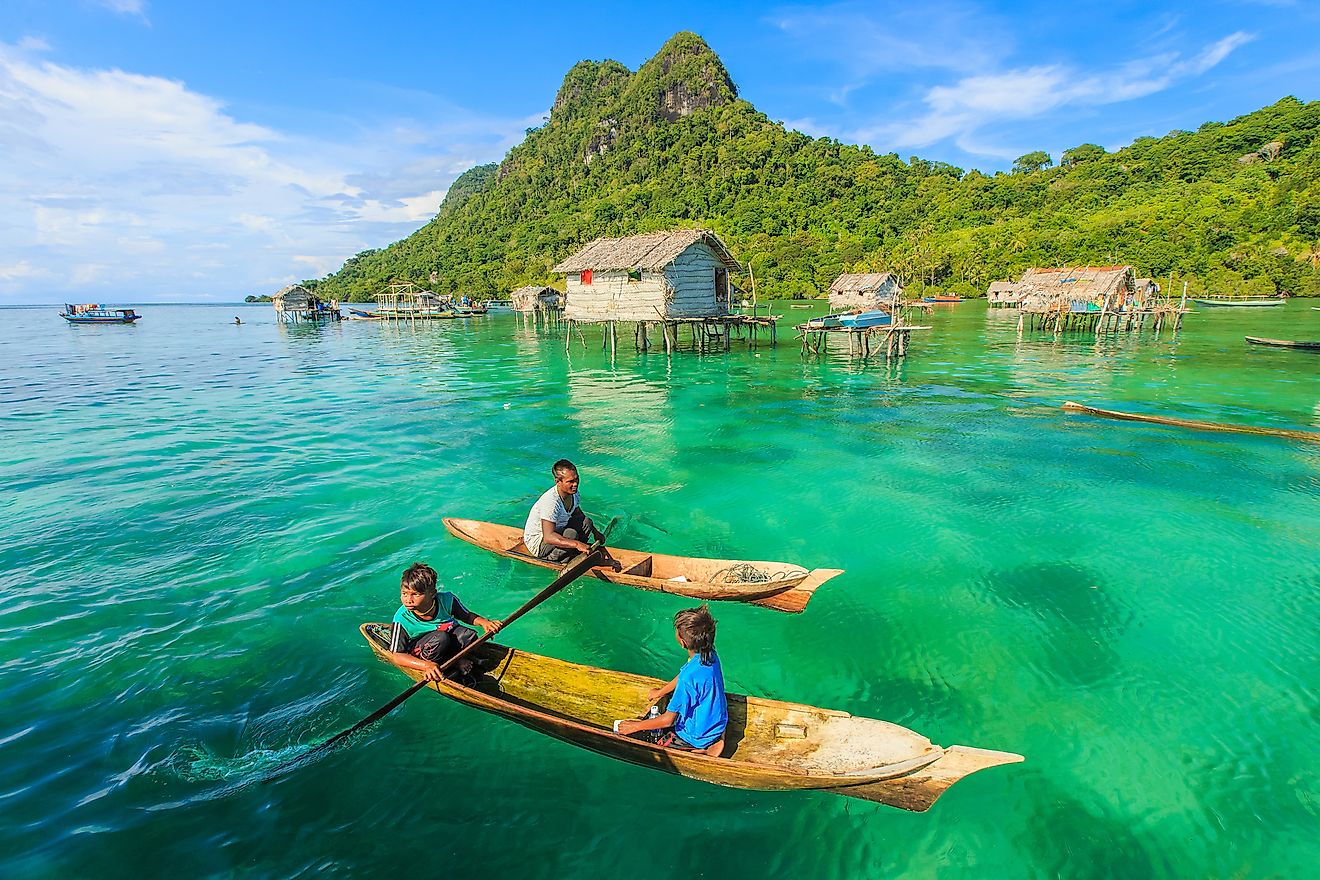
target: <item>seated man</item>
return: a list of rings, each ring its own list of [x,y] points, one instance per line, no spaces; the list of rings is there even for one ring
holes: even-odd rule
[[[562,562],[579,553],[585,552],[591,548],[583,539],[590,539],[595,530],[592,520],[582,511],[578,494],[579,476],[576,468],[569,460],[561,459],[552,466],[552,475],[556,483],[540,497],[532,507],[525,525],[523,539],[528,551],[536,557],[556,562]]]

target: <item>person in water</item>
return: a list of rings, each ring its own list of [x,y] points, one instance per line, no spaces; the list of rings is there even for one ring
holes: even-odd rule
[[[535,502],[528,516],[523,533],[524,543],[533,556],[555,562],[564,562],[574,555],[588,551],[590,547],[583,539],[589,539],[596,530],[593,522],[582,510],[578,493],[579,477],[576,467],[566,459],[560,459],[552,467],[554,485]]]
[[[647,693],[654,712],[656,703],[668,694],[669,698],[666,710],[642,719],[616,721],[614,727],[616,733],[630,736],[641,733],[656,744],[669,748],[700,751],[717,758],[722,754],[728,714],[721,666],[714,647],[716,623],[706,605],[679,611],[674,618],[676,640],[688,652],[689,658],[674,680]]]
[[[479,638],[475,631],[464,624],[479,626],[487,635],[496,632],[503,626],[501,621],[484,618],[467,609],[453,593],[437,590],[437,573],[428,565],[418,562],[411,565],[402,575],[400,587],[400,607],[394,616],[390,634],[389,649],[399,666],[420,671],[428,681],[438,681],[448,675],[440,670],[439,665]],[[459,660],[456,678],[460,683],[470,683],[475,665],[470,659]]]

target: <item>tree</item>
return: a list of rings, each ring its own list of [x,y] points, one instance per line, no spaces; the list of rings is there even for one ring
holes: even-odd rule
[[[1103,147],[1095,144],[1086,143],[1064,151],[1062,155],[1060,165],[1065,167],[1101,158],[1107,155]]]
[[[1033,151],[1017,158],[1014,163],[1013,174],[1019,174],[1040,171],[1053,165],[1050,155],[1044,151]]]

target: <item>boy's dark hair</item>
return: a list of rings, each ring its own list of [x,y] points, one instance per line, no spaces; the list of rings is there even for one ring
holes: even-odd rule
[[[403,574],[401,580],[401,587],[410,591],[423,594],[435,591],[438,579],[435,570],[425,563],[415,562]]]
[[[681,642],[686,649],[699,654],[702,665],[709,665],[713,662],[716,622],[705,603],[697,607],[677,612],[674,618],[674,626]]]
[[[570,473],[576,473],[577,469],[573,463],[566,459],[561,459],[552,464],[552,476],[557,479],[561,476]]]

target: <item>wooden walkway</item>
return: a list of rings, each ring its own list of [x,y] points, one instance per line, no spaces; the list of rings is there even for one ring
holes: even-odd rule
[[[932,330],[930,326],[901,324],[895,325],[885,325],[861,329],[845,327],[819,327],[805,323],[795,327],[801,337],[803,354],[819,355],[829,351],[829,340],[843,334],[847,339],[849,357],[870,358],[874,353],[877,357],[882,349],[886,359],[907,356],[912,332]]]

